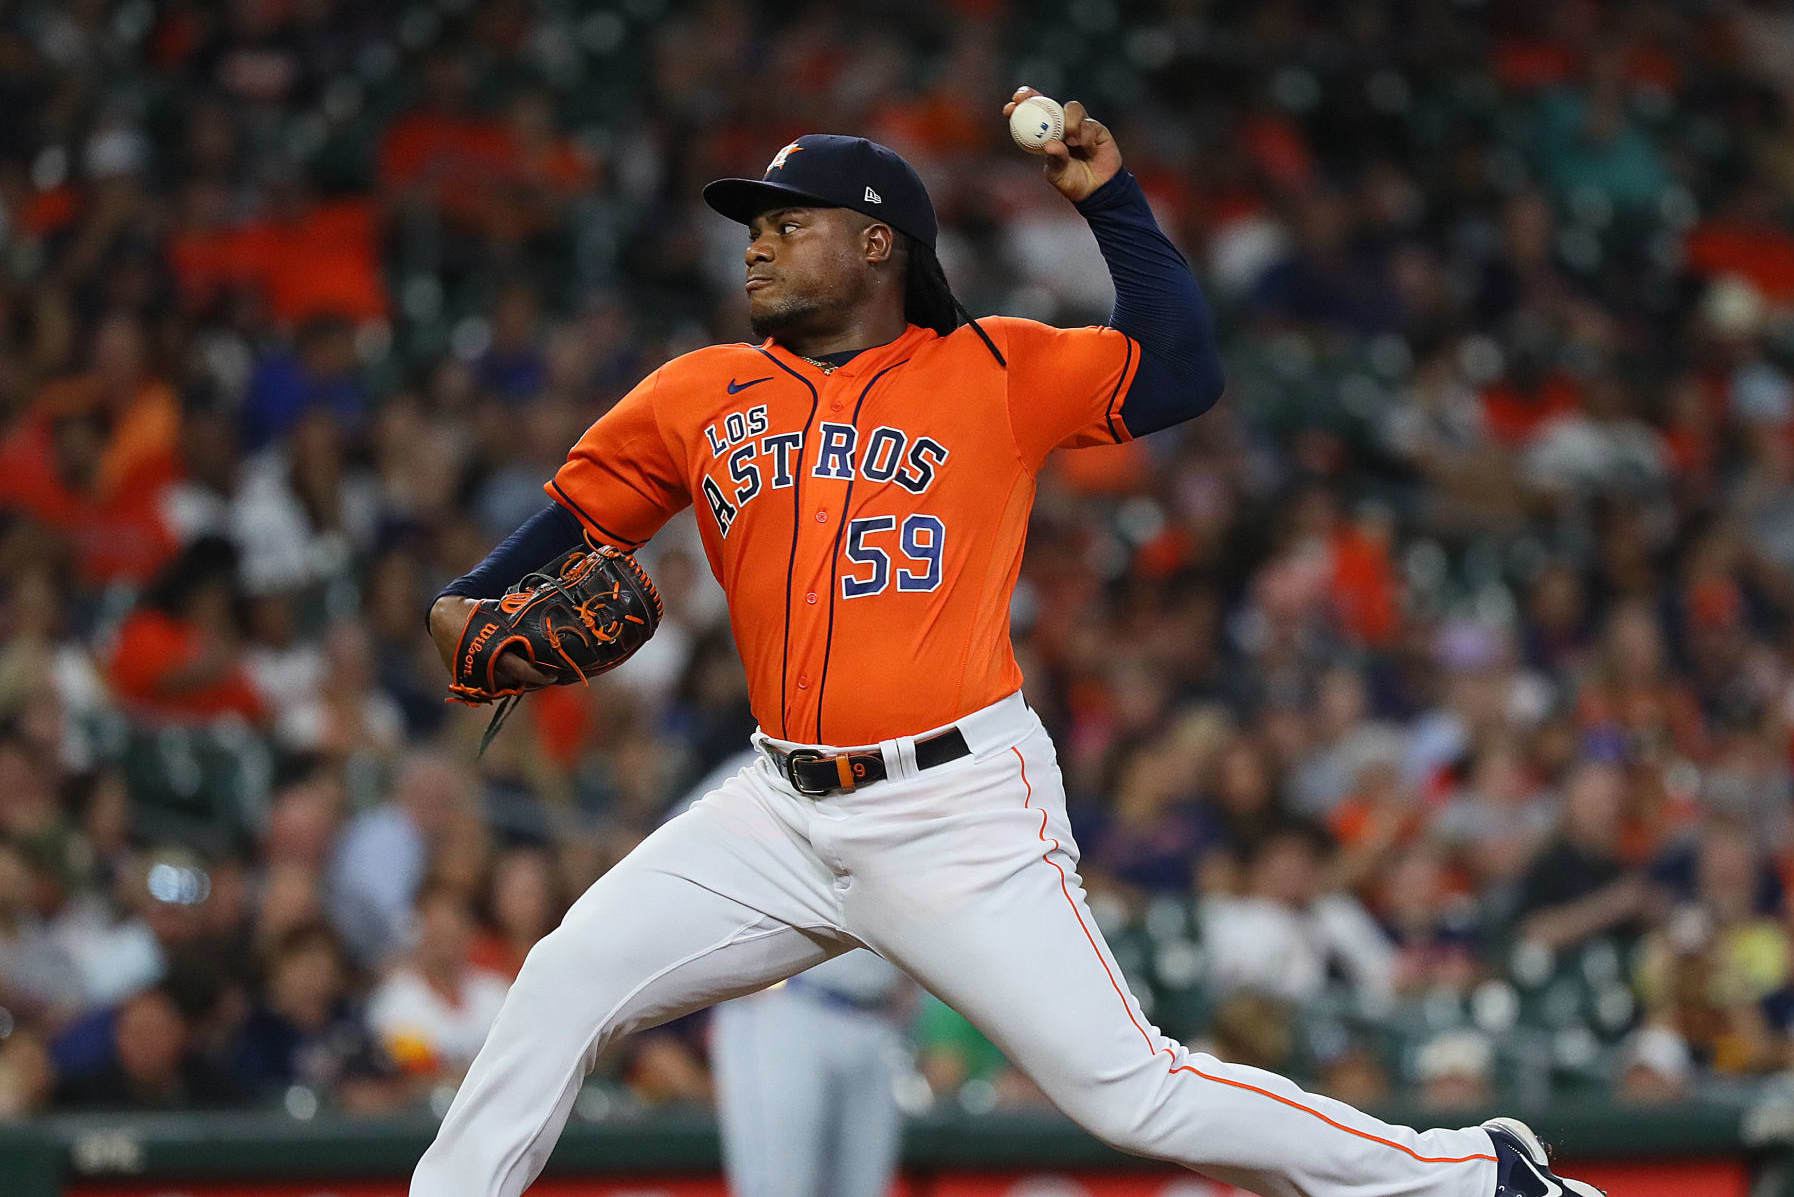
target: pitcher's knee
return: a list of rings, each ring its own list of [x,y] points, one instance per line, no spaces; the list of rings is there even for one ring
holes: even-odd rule
[[[640,1004],[625,1001],[635,971],[614,961],[615,945],[591,942],[589,936],[572,933],[565,927],[550,932],[530,949],[507,998],[507,1005],[527,1014],[529,1033],[541,1042],[585,1046],[588,1069],[596,1052],[617,1036],[636,1030]]]
[[[1119,1151],[1152,1158],[1179,1158],[1193,1136],[1203,1134],[1206,1111],[1200,1091],[1180,1083],[1168,1070],[1163,1056],[1141,1059],[1138,1065],[1099,1080],[1089,1078],[1065,1091],[1048,1093],[1062,1109],[1087,1132]]]
[[[1136,1155],[1153,1155],[1150,1130],[1154,1107],[1138,1088],[1131,1086],[1101,1086],[1073,1102],[1061,1102],[1062,1109],[1087,1132],[1117,1150]]]
[[[557,928],[541,938],[529,950],[513,985],[513,992],[544,987],[565,993],[563,986],[571,982],[588,964],[582,959],[589,950],[563,928]]]
[[[541,1033],[545,1024],[567,1020],[583,1022],[590,1018],[595,1001],[604,991],[605,970],[594,967],[589,948],[557,929],[539,940],[529,951],[508,994],[507,1005],[520,1011],[527,1010],[533,1026]]]

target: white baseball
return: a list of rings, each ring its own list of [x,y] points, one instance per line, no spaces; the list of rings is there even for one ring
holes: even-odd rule
[[[1043,155],[1045,143],[1062,138],[1064,130],[1064,110],[1057,101],[1042,95],[1035,95],[1022,100],[1012,111],[1009,119],[1012,136],[1017,145],[1031,153]]]

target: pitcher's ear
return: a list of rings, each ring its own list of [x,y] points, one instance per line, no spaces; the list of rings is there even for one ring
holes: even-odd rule
[[[896,235],[889,225],[874,221],[867,226],[864,233],[867,261],[875,263],[889,262],[896,253]]]

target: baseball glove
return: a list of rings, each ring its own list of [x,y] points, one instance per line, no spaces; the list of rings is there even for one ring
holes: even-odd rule
[[[610,670],[625,661],[654,634],[662,615],[662,604],[655,587],[630,554],[606,545],[593,550],[575,549],[540,570],[527,574],[504,597],[477,601],[458,640],[449,699],[471,705],[499,703],[480,745],[483,753],[521,695],[531,688],[502,681],[496,672],[499,654],[514,648],[534,667],[555,676],[555,685],[571,684]]]

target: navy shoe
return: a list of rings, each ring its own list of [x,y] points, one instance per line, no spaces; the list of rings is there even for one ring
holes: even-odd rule
[[[1566,1193],[1576,1197],[1605,1197],[1605,1192],[1586,1182],[1558,1176],[1551,1169],[1548,1154],[1541,1140],[1525,1123],[1513,1118],[1500,1117],[1488,1120],[1481,1125],[1489,1134],[1497,1154],[1497,1184],[1494,1197],[1563,1197]]]

